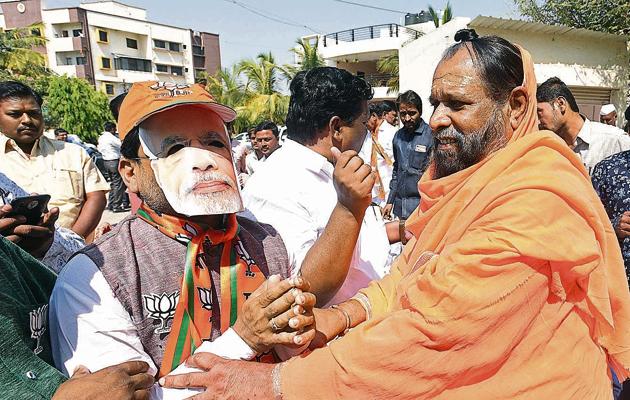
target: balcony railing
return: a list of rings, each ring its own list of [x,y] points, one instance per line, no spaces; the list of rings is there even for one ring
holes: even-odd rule
[[[392,74],[380,73],[367,73],[369,74],[358,75],[366,81],[373,87],[386,87],[388,86],[387,82],[396,76]]]
[[[401,37],[407,39],[416,39],[422,35],[421,32],[396,24],[382,24],[352,29],[328,34],[323,37],[323,46],[326,47],[339,44],[339,42],[353,42],[363,40],[368,40],[387,37]]]

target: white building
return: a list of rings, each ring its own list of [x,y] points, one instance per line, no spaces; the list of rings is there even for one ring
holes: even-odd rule
[[[44,24],[47,43],[45,50],[48,66],[57,73],[86,79],[111,97],[128,90],[133,82],[155,80],[177,83],[194,83],[196,74],[203,70],[213,75],[220,67],[219,35],[193,32],[189,29],[171,26],[148,21],[146,10],[113,1],[98,1],[81,4],[77,7],[50,9],[44,9],[40,0],[22,0],[1,3],[4,25],[7,29],[26,26],[40,22]]]
[[[378,73],[375,66],[379,59],[390,54],[398,53],[400,91],[412,90],[417,92],[424,100],[423,117],[427,122],[432,111],[428,104],[433,73],[445,49],[454,43],[454,35],[459,29],[472,28],[480,35],[496,35],[523,46],[532,54],[538,83],[541,83],[550,77],[557,76],[569,86],[576,98],[581,112],[591,119],[598,120],[601,104],[614,103],[620,116],[625,111],[629,72],[628,61],[628,37],[560,26],[553,26],[524,21],[480,16],[473,19],[458,17],[437,28],[430,22],[402,26],[390,24],[353,29],[319,36],[319,52],[328,65],[346,69],[351,72],[365,77],[374,87],[376,99],[395,98],[398,93],[389,91],[385,84],[389,77]],[[315,36],[311,35],[304,38],[312,40]]]
[[[497,35],[522,46],[529,51],[533,59],[538,84],[555,75],[567,84],[576,98],[581,112],[591,119],[598,121],[601,104],[614,103],[620,116],[625,111],[629,72],[628,65],[628,37],[609,34],[582,29],[578,29],[517,20],[480,16],[471,20],[467,18],[457,18],[404,47],[400,52],[400,86],[402,91],[410,89],[417,91],[428,104],[431,85],[431,78],[444,50],[455,42],[453,38],[458,29],[473,28],[480,35]],[[426,121],[432,111],[430,107],[425,107],[423,115]]]

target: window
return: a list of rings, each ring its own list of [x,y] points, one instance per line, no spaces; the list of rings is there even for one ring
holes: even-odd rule
[[[108,32],[103,30],[98,30],[98,41],[100,42],[107,43],[109,42],[108,37]]]
[[[75,29],[71,32],[73,32],[73,37],[83,37],[83,33],[82,29]]]
[[[73,65],[72,61],[74,60],[70,57],[66,57],[65,60],[65,64],[63,65]]]
[[[110,83],[106,83],[105,86],[105,90],[106,94],[112,96],[115,94],[114,89],[114,85]]]
[[[106,57],[101,57],[101,68],[104,69],[110,69],[111,67],[111,59]]]
[[[67,30],[63,30],[61,34],[61,37],[69,37],[69,34]]]
[[[137,40],[129,38],[126,38],[126,43],[128,48],[137,49],[138,49],[138,44]]]
[[[183,67],[171,66],[171,73],[174,75],[183,76]]]
[[[85,65],[87,64],[87,60],[86,57],[76,57],[76,64],[79,65]]]
[[[166,42],[162,40],[154,40],[154,47],[159,48],[165,49],[166,47]]]
[[[168,66],[166,65],[160,64],[156,64],[156,71],[160,73],[168,73]]]
[[[172,51],[176,52],[180,52],[180,44],[178,43],[169,42],[169,50]]]
[[[126,57],[115,58],[115,68],[118,70],[124,70],[146,72],[152,72],[152,64],[150,60],[141,59]]]

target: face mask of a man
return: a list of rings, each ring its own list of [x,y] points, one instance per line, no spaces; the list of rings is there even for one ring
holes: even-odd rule
[[[235,213],[243,210],[239,187],[235,181],[236,172],[232,160],[208,150],[195,147],[182,147],[165,157],[157,157],[151,138],[151,134],[140,127],[140,140],[144,151],[151,159],[151,166],[157,182],[169,203],[177,213],[188,216],[214,215]]]

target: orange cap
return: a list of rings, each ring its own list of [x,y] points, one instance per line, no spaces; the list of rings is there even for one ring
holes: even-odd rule
[[[236,117],[236,112],[230,107],[217,103],[202,85],[196,84],[191,85],[152,81],[134,83],[120,108],[118,123],[119,136],[121,140],[135,127],[154,114],[179,106],[192,105],[209,109],[219,115],[224,122],[233,121]]]

